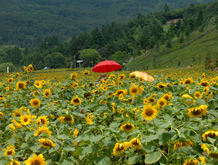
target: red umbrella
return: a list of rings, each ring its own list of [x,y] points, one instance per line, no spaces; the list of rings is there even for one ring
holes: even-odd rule
[[[97,65],[96,64],[92,70],[94,72],[102,73],[105,72],[110,72],[118,70],[122,68],[122,66],[116,62],[114,61],[107,60],[105,61],[99,62]]]

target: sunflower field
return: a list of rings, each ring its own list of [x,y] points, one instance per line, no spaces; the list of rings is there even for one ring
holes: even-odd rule
[[[108,77],[106,80],[95,81],[101,74],[86,70],[49,72],[35,72],[33,66],[24,67],[26,72],[0,75],[0,165],[87,165],[143,165],[147,164],[162,165],[218,165],[218,72],[206,71],[201,65],[190,68],[169,68],[158,70],[145,71],[154,77],[154,81],[150,82],[146,81],[141,77],[137,77],[129,71],[119,71],[107,73]]]

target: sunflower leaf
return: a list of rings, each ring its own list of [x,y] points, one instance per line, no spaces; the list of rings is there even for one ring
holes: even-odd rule
[[[62,164],[61,162],[60,165],[74,165],[74,163],[72,161],[64,160]]]
[[[95,164],[98,165],[107,165],[111,164],[111,160],[110,157],[103,155],[104,156],[97,157],[94,161]]]
[[[207,138],[209,142],[211,142],[213,145],[216,141],[216,139],[211,138],[208,136]]]
[[[160,151],[158,151],[156,152],[150,153],[146,155],[146,157],[144,161],[146,164],[152,164],[158,161],[161,157],[162,156]]]
[[[134,153],[132,153],[129,158],[128,160],[128,164],[134,164],[138,162],[138,161],[142,159],[142,155],[137,155]]]
[[[167,132],[163,132],[163,133],[158,135],[159,143],[160,145],[164,145],[168,143],[167,142],[175,135],[175,132],[174,131],[171,131]]]

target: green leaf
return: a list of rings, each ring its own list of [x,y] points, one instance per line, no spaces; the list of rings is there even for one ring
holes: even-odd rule
[[[56,136],[60,139],[70,139],[67,135],[63,134],[61,135]]]
[[[164,145],[168,143],[167,142],[175,135],[175,132],[171,131],[169,132],[163,132],[163,133],[158,135],[159,143],[160,145]]]
[[[22,143],[21,148],[24,148],[28,146],[28,144],[26,143]]]
[[[111,164],[111,160],[110,157],[103,155],[104,156],[97,157],[94,161],[95,164],[98,165],[110,165]]]
[[[142,159],[142,156],[141,155],[137,155],[134,153],[132,154],[131,154],[128,160],[128,164],[134,164],[138,162],[138,161]]]
[[[94,144],[92,147],[92,151],[94,152],[97,152],[100,148],[98,144]]]
[[[29,148],[34,152],[37,152],[38,150],[41,146],[42,145],[34,145]]]
[[[161,156],[161,152],[155,152],[147,154],[144,162],[147,164],[152,164],[156,162],[160,159],[162,155]]]
[[[73,113],[75,116],[79,116],[83,118],[85,118],[87,117],[83,114],[77,112],[73,112]]]
[[[63,149],[63,150],[68,152],[71,151],[75,151],[75,148],[73,148],[69,146],[65,146]]]
[[[120,124],[121,123],[114,122],[110,124],[110,128],[118,128]]]
[[[84,147],[82,148],[82,152],[79,156],[80,161],[82,159],[88,154],[92,153],[92,147],[88,146],[89,147]]]
[[[210,143],[214,144],[216,141],[216,139],[214,139],[208,136],[207,138]]]
[[[72,161],[64,160],[62,164],[61,162],[61,165],[74,165],[74,163]]]
[[[218,91],[218,88],[212,87],[209,88],[216,91]]]
[[[204,100],[202,99],[197,99],[196,102],[198,104],[203,105],[201,104],[206,104]]]
[[[154,140],[158,139],[157,135],[151,135],[147,137],[146,138],[146,139],[141,142],[150,142]]]
[[[93,143],[97,142],[103,138],[103,136],[102,135],[98,135],[96,136],[92,136],[90,137],[90,141]]]

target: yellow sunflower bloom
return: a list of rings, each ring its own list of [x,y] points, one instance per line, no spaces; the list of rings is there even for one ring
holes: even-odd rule
[[[3,112],[0,112],[0,116],[1,118],[5,115],[4,114]]]
[[[18,81],[16,85],[16,89],[19,91],[20,91],[25,88],[26,88],[26,82],[22,81]]]
[[[50,123],[49,122],[47,116],[43,115],[45,116],[42,116],[38,117],[37,122],[41,123],[46,126]]]
[[[148,105],[145,105],[143,110],[141,114],[144,119],[146,120],[150,120],[155,119],[158,113],[159,112],[155,109],[157,108],[155,108],[150,104],[146,104]]]
[[[182,165],[196,165],[200,162],[198,160],[194,158],[193,160],[192,158],[188,160]]]
[[[49,131],[49,128],[47,127],[41,126],[43,127],[39,127],[38,130],[37,129],[34,135],[35,136],[37,136],[41,134],[41,133],[45,133],[51,136],[51,133],[53,132]]]
[[[45,89],[43,92],[44,97],[47,98],[51,95],[51,90],[49,89]]]
[[[25,126],[31,124],[32,123],[31,116],[26,114],[24,116],[23,114],[20,118],[20,120],[21,124]]]
[[[128,132],[132,132],[135,128],[135,126],[134,125],[130,123],[127,123],[123,125],[119,128],[123,131]]]
[[[35,153],[33,156],[33,158],[29,158],[28,160],[24,161],[26,164],[27,165],[45,165],[46,163],[42,154],[38,155],[38,157]]]
[[[179,141],[174,144],[174,149],[172,150],[177,150],[181,147],[188,147],[193,145],[193,142],[191,141]]]
[[[31,99],[30,104],[31,106],[35,108],[40,107],[40,105],[41,101],[39,99],[35,98],[33,99]]]
[[[125,152],[123,151],[127,150],[127,146],[123,143],[116,143],[114,149],[113,150],[113,154],[114,156],[118,156],[119,154]]]
[[[202,135],[203,141],[207,141],[207,137],[214,138],[216,136],[217,138],[218,134],[218,131],[209,130],[207,131],[203,134]]]
[[[201,106],[193,108],[188,109],[188,113],[190,118],[197,117],[202,117],[202,115],[205,115],[208,111],[207,110],[207,106],[205,105],[201,105]]]
[[[78,96],[74,97],[71,101],[71,104],[76,105],[80,105],[81,103],[81,101],[79,97]]]
[[[136,150],[141,150],[142,148],[142,146],[140,140],[137,138],[135,138],[131,140],[130,143],[131,148],[135,149]]]
[[[78,137],[78,133],[79,133],[77,129],[75,129],[74,134],[75,137]]]
[[[54,142],[48,139],[39,139],[39,143],[40,142],[42,147],[50,149],[48,148],[52,147],[54,147],[57,146],[53,143]]]

